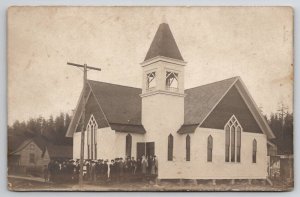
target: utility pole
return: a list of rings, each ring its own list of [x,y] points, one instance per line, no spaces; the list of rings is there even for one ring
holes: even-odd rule
[[[73,63],[67,62],[67,66],[68,65],[79,67],[84,69],[83,72],[84,72],[83,79],[83,89],[82,96],[83,94],[82,100],[83,98],[82,107],[81,132],[81,140],[80,159],[80,167],[79,182],[79,186],[82,187],[83,183],[83,170],[84,152],[84,147],[85,129],[85,124],[84,126],[85,120],[85,111],[86,99],[86,95],[87,73],[88,69],[93,70],[101,71],[101,69],[99,68],[87,66],[87,64],[82,65]]]
[[[288,108],[283,105],[283,103],[281,103],[280,109],[276,110],[279,112],[279,116],[281,119],[281,135],[283,135],[283,134],[284,130],[283,132],[284,122],[284,118],[288,113],[286,111]]]

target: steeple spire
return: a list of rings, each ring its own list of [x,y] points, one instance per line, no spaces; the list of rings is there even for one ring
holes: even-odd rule
[[[161,23],[156,33],[149,49],[146,56],[144,61],[151,59],[158,56],[161,56],[174,59],[183,61],[183,59],[176,43],[168,24],[166,23]]]

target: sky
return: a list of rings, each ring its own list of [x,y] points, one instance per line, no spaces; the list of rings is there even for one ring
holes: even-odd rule
[[[161,22],[168,23],[183,57],[187,64],[185,68],[185,89],[240,75],[256,103],[262,110],[264,114],[277,112],[279,104],[283,103],[292,113],[293,103],[293,11],[287,7],[185,7],[11,7],[8,12],[7,32],[8,38],[8,124],[11,125],[16,120],[22,121],[39,116],[47,117],[64,112],[70,113],[76,106],[82,87],[82,71],[78,68],[66,65],[68,61],[81,64],[86,63],[91,66],[100,67],[102,71],[88,71],[88,79],[136,87],[141,87],[142,83],[141,65],[157,29]]]

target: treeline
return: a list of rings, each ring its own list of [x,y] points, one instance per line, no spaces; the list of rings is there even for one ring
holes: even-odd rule
[[[71,119],[70,115],[66,113],[61,113],[60,115],[55,117],[51,116],[47,119],[43,117],[33,118],[32,118],[25,122],[24,120],[23,122],[15,121],[12,126],[8,126],[8,136],[17,136],[17,137],[26,139],[27,138],[37,137],[41,137],[54,144],[61,145],[72,145],[72,138],[69,138],[65,137],[68,127],[70,123]]]
[[[277,138],[271,141],[277,145],[278,154],[293,154],[293,113],[287,113],[284,115],[278,113],[274,114],[271,114],[270,118],[268,120],[270,127],[274,133]]]
[[[14,122],[13,125],[8,127],[9,136],[15,136],[27,138],[33,137],[40,136],[55,144],[62,145],[72,145],[72,138],[67,138],[65,137],[68,127],[70,123],[71,119],[70,115],[66,113],[62,113],[56,117],[51,116],[47,119],[42,117],[36,118],[31,118],[30,120],[21,122],[17,121]],[[271,114],[270,118],[266,118],[270,126],[276,137],[276,139],[273,139],[272,142],[277,145],[278,153],[281,154],[293,154],[293,113],[288,113],[283,116],[277,113],[273,113],[275,114]]]

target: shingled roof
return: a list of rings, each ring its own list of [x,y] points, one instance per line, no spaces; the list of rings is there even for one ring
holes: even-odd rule
[[[217,103],[228,90],[234,83],[238,78],[239,77],[235,77],[231,78],[216,82],[204,85],[189,89],[185,90],[186,97],[185,98],[185,104],[184,109],[185,113],[184,118],[184,123],[188,125],[200,123]]]
[[[181,60],[183,61],[183,59],[175,40],[170,29],[169,25],[165,23],[161,23],[163,24],[160,24],[149,49],[147,53],[144,61],[154,58],[154,57],[161,56],[174,59]]]
[[[130,87],[89,80],[88,83],[91,88],[91,92],[95,95],[99,104],[100,108],[105,116],[111,128],[116,131],[123,132],[144,133],[146,132],[141,121],[141,114],[142,100],[140,95],[143,91],[139,88]],[[258,112],[253,101],[239,77],[234,77],[227,79],[185,90],[184,115],[184,123],[178,131],[180,134],[194,132],[198,126],[202,123],[233,85],[237,85],[242,91],[250,106],[254,109],[253,112],[257,118],[262,129],[271,139],[274,135],[268,125]],[[72,129],[73,119],[68,130],[67,136],[71,137],[74,131]]]
[[[106,118],[107,124],[113,130],[120,132],[125,132],[138,133],[142,134],[146,132],[141,122],[141,108],[142,104],[140,95],[143,91],[139,88],[125,86],[102,82],[90,80],[88,80],[88,84],[90,88],[91,93],[96,99],[100,110]],[[76,128],[78,124],[81,112],[81,108],[79,107],[81,104],[81,98],[80,98],[78,106],[69,126],[66,136],[71,138]]]
[[[181,127],[177,132],[181,134],[194,132],[198,126],[200,126],[231,88],[234,86],[239,89],[244,99],[251,111],[263,132],[267,137],[271,139],[275,137],[267,122],[262,116],[253,100],[246,87],[239,76],[227,79],[223,80],[197,87],[185,90],[186,98],[185,96],[184,117],[184,123]]]
[[[91,86],[92,92],[96,97],[101,108],[107,119],[110,124],[114,123],[121,124],[141,125],[141,97],[139,96],[142,92],[141,88],[137,88],[119,85],[101,82],[96,81],[88,80],[88,84]]]

